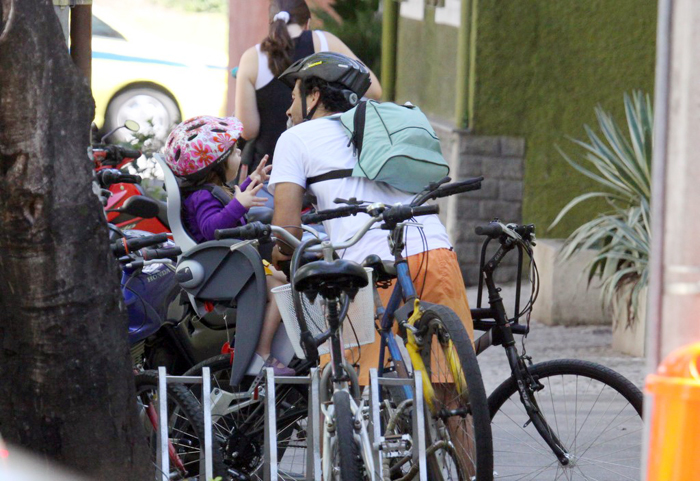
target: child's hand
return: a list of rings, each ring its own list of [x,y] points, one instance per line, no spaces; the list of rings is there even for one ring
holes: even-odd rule
[[[242,191],[238,185],[235,186],[235,197],[241,205],[247,209],[257,206],[264,206],[267,199],[263,197],[257,197],[256,195],[263,186],[263,184],[256,180],[252,180],[250,184],[247,187],[245,191]]]
[[[257,181],[261,183],[266,182],[269,178],[269,173],[273,166],[265,166],[269,158],[269,155],[265,155],[262,159],[258,166],[252,174],[249,175],[252,181]]]

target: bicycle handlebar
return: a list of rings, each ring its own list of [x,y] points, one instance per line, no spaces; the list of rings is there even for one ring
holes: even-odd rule
[[[176,259],[182,252],[181,248],[176,246],[170,247],[149,249],[151,248],[145,248],[138,251],[138,253],[144,260],[165,259]]]
[[[311,214],[306,214],[301,217],[302,224],[317,224],[324,221],[342,217],[346,217],[360,213],[366,212],[367,210],[366,206],[347,205],[349,206],[343,206],[338,208],[321,211]]]
[[[430,215],[439,213],[439,206],[433,205],[416,207],[408,205],[385,206],[384,204],[373,204],[366,206],[344,206],[334,209],[323,211],[328,220],[334,218],[347,216],[350,211],[369,213],[370,217],[362,228],[357,231],[351,238],[332,247],[337,250],[345,249],[357,243],[375,223],[384,222],[388,228],[393,229],[399,223],[417,216]],[[289,245],[295,248],[299,245],[300,241],[285,229],[278,226],[263,224],[259,222],[254,222],[245,226],[229,229],[220,229],[215,231],[215,238],[218,240],[230,238],[244,240],[267,238],[273,234]],[[322,245],[309,247],[308,252],[319,252],[323,249]]]
[[[424,192],[418,194],[410,204],[415,206],[424,204],[428,200],[440,198],[462,193],[481,189],[481,182],[485,179],[482,177],[468,179],[464,181],[447,184],[444,183],[450,180],[449,176],[438,182],[429,185]]]
[[[168,235],[164,234],[158,234],[128,239],[124,238],[117,240],[112,246],[112,251],[116,257],[121,257],[134,251],[166,242],[168,239]]]
[[[108,187],[111,185],[118,183],[125,183],[140,184],[142,178],[138,175],[126,174],[117,169],[104,169],[97,172],[97,177],[98,181],[102,187]]]
[[[505,232],[503,230],[503,225],[499,223],[491,223],[484,226],[476,226],[475,231],[476,235],[487,236],[493,238],[498,237]]]
[[[269,237],[272,233],[271,225],[256,221],[240,227],[224,229],[217,229],[215,232],[215,240],[228,239],[239,239],[243,240],[264,238]]]
[[[534,238],[535,228],[534,224],[522,225],[512,224],[504,225],[499,222],[492,222],[487,225],[475,227],[475,233],[478,235],[487,236],[491,238],[497,238],[503,235],[516,238],[520,237],[534,245]]]

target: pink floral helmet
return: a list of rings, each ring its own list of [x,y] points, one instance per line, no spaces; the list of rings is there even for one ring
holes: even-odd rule
[[[209,116],[198,116],[185,121],[178,125],[169,135],[165,145],[165,161],[176,176],[196,181],[201,178],[220,162],[224,160],[235,145],[243,130],[243,124],[235,117],[220,118]]]

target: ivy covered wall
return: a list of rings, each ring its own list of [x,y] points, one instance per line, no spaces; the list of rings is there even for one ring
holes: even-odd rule
[[[434,9],[426,8],[424,22],[404,18],[400,18],[398,29],[398,45],[396,87],[396,101],[401,103],[409,101],[417,105],[427,114],[443,120],[452,120],[455,112],[456,78],[457,66],[456,64],[458,29],[451,26],[441,25],[434,23]]]
[[[593,108],[599,104],[614,113],[624,129],[623,94],[637,88],[653,94],[657,2],[650,0],[541,0],[513,1],[479,0],[477,20],[475,85],[473,130],[476,134],[520,136],[526,138],[523,220],[540,225],[540,236],[562,237],[596,214],[603,205],[578,206],[569,218],[550,232],[544,230],[568,201],[580,193],[598,188],[591,181],[574,171],[556,150],[556,144],[568,153],[581,152],[566,137],[584,138],[584,124],[597,127]]]
[[[523,221],[537,223],[540,236],[562,237],[596,214],[604,206],[592,204],[578,207],[554,230],[547,232],[546,228],[565,204],[578,194],[597,188],[591,181],[574,171],[556,150],[556,144],[569,153],[577,153],[576,148],[566,137],[584,138],[584,123],[595,127],[594,107],[599,104],[614,113],[624,128],[623,93],[636,89],[653,93],[657,2],[650,0],[464,0],[477,3],[469,26],[476,29],[470,49],[474,62],[471,81],[474,87],[471,131],[474,135],[520,137],[525,139]],[[396,91],[397,101],[412,101],[433,117],[454,123],[456,86],[458,28],[434,23],[434,9],[426,6],[424,21],[399,18]]]

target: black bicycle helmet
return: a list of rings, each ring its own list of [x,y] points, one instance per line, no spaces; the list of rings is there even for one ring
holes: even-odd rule
[[[330,84],[339,85],[350,105],[355,106],[368,89],[371,83],[369,71],[365,65],[359,61],[335,52],[319,52],[299,60],[294,63],[281,74],[278,79],[293,89],[297,79],[303,80],[314,77],[324,80]],[[307,120],[313,115],[313,111],[307,115],[304,88],[302,83],[302,101],[303,117]]]

